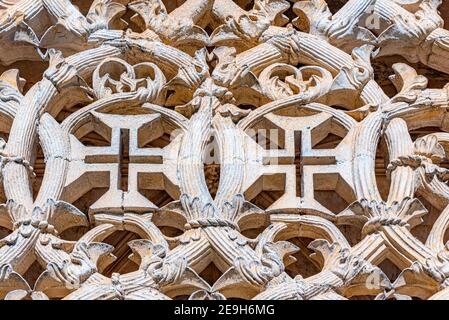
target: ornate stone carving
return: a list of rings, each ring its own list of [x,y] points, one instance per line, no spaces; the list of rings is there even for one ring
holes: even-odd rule
[[[218,300],[232,298],[255,299],[449,299],[449,147],[448,86],[438,86],[421,71],[449,74],[449,33],[439,12],[441,0],[348,0],[335,12],[326,0],[189,0],[183,1],[147,0],[0,0],[0,283],[0,298],[9,300],[80,299],[165,299]],[[390,72],[390,89],[376,71],[378,63]]]

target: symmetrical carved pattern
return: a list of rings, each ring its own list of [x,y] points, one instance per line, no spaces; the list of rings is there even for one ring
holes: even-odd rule
[[[435,86],[420,70],[449,75],[449,34],[439,10],[442,0],[349,0],[337,10],[324,0],[0,0],[0,204],[0,298],[5,299],[309,299],[449,299],[449,86]],[[376,73],[383,62],[389,71],[393,90]]]

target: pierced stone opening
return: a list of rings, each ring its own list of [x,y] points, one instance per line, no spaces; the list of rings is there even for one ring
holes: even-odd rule
[[[277,201],[284,193],[284,191],[262,191],[258,196],[253,199],[252,200],[252,204],[253,203],[260,208],[264,210],[268,209],[271,205]]]
[[[356,300],[354,301],[363,300],[374,300],[375,298],[375,296],[373,295],[355,295],[357,296],[353,296],[348,299],[351,300]]]
[[[332,133],[329,133],[325,138],[318,142],[313,146],[313,149],[333,149],[337,147],[340,143],[342,141],[342,137],[336,135]]]
[[[111,138],[107,137],[107,138],[93,131],[92,131],[87,134],[83,136],[80,140],[85,146],[110,146],[110,142],[109,139]]]
[[[210,22],[204,29],[208,35],[211,35],[213,33],[214,29],[211,25]],[[212,67],[212,70],[215,67],[216,63],[216,61],[210,61],[212,62],[208,63],[209,67]],[[214,48],[210,47],[208,48],[207,48],[209,53],[213,51]]]
[[[72,204],[81,211],[85,213],[89,212],[89,208],[103,195],[108,191],[108,188],[93,188],[81,196],[75,201]]]
[[[254,0],[235,0],[234,3],[235,3],[244,10],[246,11],[250,11],[254,6]]]
[[[212,198],[214,198],[218,189],[220,178],[221,163],[220,155],[220,151],[219,146],[217,140],[214,135],[212,135],[204,151],[203,160],[204,167],[203,169],[206,182],[207,186]]]
[[[140,140],[138,147],[141,148],[163,148],[170,144],[171,140],[171,135],[167,133],[164,132],[161,136],[154,140],[147,142],[146,143],[142,145]]]
[[[32,86],[38,82],[42,80],[42,76],[47,69],[48,69],[49,65],[48,61],[18,61],[13,63],[6,66],[0,65],[0,75],[5,71],[12,69],[19,69],[19,76],[24,79],[26,79],[26,82],[23,88],[22,94],[25,95]]]
[[[33,288],[36,281],[42,272],[46,271],[45,270],[38,262],[39,261],[34,261],[33,263],[23,275],[23,278],[27,281],[31,288]]]
[[[394,74],[394,71],[392,67],[395,63],[404,63],[412,67],[421,75],[425,76],[428,80],[428,88],[443,88],[449,81],[449,75],[445,73],[433,69],[421,63],[411,63],[404,58],[398,55],[389,56],[373,58],[372,63],[374,70],[375,81],[380,85],[382,89],[390,98],[394,96],[398,93],[395,87],[388,77]],[[448,18],[449,14],[447,14]]]
[[[0,203],[6,203],[7,199],[4,191],[3,183],[0,183]]]
[[[34,154],[34,158],[30,160],[33,167],[33,168],[35,176],[31,176],[31,172],[30,174],[33,193],[33,197],[35,200],[37,196],[41,187],[46,167],[45,160],[42,148],[40,144],[38,144],[36,148],[36,152]]]
[[[88,227],[81,226],[77,226],[75,227],[69,228],[60,233],[59,236],[62,239],[69,241],[76,241],[80,239],[89,229]]]
[[[8,132],[4,132],[0,131],[0,138],[4,140],[6,142],[7,142],[9,137],[9,133]]]
[[[387,168],[389,161],[388,151],[384,140],[382,138],[376,151],[375,168],[375,172],[377,187],[382,198],[385,202],[388,198],[390,188],[390,184],[391,182],[387,175]]]
[[[257,109],[258,106],[253,105],[249,104],[239,104],[237,107],[243,110],[253,110]]]
[[[255,239],[266,229],[265,225],[264,227],[247,229],[243,230],[241,230],[241,234],[246,237],[251,239]]]
[[[126,192],[128,191],[128,178],[130,158],[129,157],[129,129],[121,129],[120,132],[120,178],[121,190],[122,190]]]
[[[337,226],[351,246],[353,246],[360,242],[362,239],[362,227],[359,227],[355,225],[339,225]]]
[[[165,236],[170,237],[176,237],[181,235],[185,232],[183,230],[172,227],[166,226],[162,226],[164,227],[160,227],[160,230]]]
[[[187,299],[191,296],[189,295],[177,295],[179,296],[170,297],[174,300],[189,300]]]
[[[333,14],[337,13],[340,9],[342,7],[350,0],[334,0],[332,1],[327,2],[329,9],[332,13]]]
[[[330,174],[314,174],[314,198],[322,205],[335,214],[339,213],[348,207],[349,204],[356,200],[355,194],[351,188],[341,176],[337,173]]]
[[[0,226],[0,239],[2,239],[11,233],[11,231],[6,228]]]
[[[221,166],[218,164],[210,164],[204,166],[204,172],[207,186],[210,193],[213,199],[215,197],[218,189],[220,178],[220,172]]]
[[[416,226],[410,230],[412,235],[414,236],[423,243],[425,243],[436,221],[441,214],[441,210],[439,210],[432,205],[425,199],[421,196],[417,196],[417,197],[428,211],[428,213],[422,217],[423,221],[422,223]]]
[[[139,189],[139,192],[157,206],[162,207],[171,202],[174,200],[165,190],[157,190]]]
[[[427,126],[425,127],[421,127],[410,131],[410,134],[412,141],[416,141],[417,139],[430,134],[439,132],[443,132],[439,127]]]
[[[152,221],[166,237],[176,237],[182,235],[184,232],[184,227],[187,222],[186,218],[180,214],[169,211],[167,212],[157,212],[157,211],[153,213]]]
[[[315,253],[307,247],[314,239],[301,237],[297,237],[288,240],[300,248],[299,252],[292,255],[297,260],[286,267],[286,273],[293,278],[298,275],[301,275],[304,279],[314,275],[319,273],[321,270],[321,266],[315,261],[310,258],[310,254]]]
[[[445,29],[449,29],[449,2],[445,1],[443,1],[439,8],[438,8],[442,18],[444,19],[444,27]]]
[[[165,96],[167,101],[170,101],[172,97],[176,94],[175,90],[172,90],[168,89],[166,90],[166,94]],[[171,105],[167,103],[166,102],[166,106],[168,106],[172,107],[176,105],[177,104],[171,104]]]
[[[221,276],[223,274],[219,269],[214,263],[210,263],[199,275],[201,277],[210,285],[212,286]]]
[[[285,174],[273,174],[271,175],[264,175],[255,181],[255,183],[245,191],[244,195],[246,200],[251,202],[260,208],[264,210],[268,208],[280,198],[284,195],[285,191],[285,181],[286,177]]]
[[[84,15],[88,15],[87,14],[91,5],[93,1],[91,0],[71,0],[72,4],[77,7],[80,12]]]
[[[285,131],[266,118],[264,118],[254,127],[246,131],[247,134],[261,147],[266,150],[276,150],[285,149]]]
[[[289,21],[293,21],[293,19],[297,18],[297,16],[294,11],[293,8],[293,4],[291,3],[288,4],[290,5],[289,8],[285,11],[283,12],[283,16],[284,14],[288,19]],[[308,28],[304,29],[306,30],[310,29]],[[307,32],[309,31],[305,31],[303,32]],[[301,29],[300,29],[301,31],[303,30]],[[306,27],[308,27],[307,25]]]
[[[128,9],[125,13],[121,18],[123,20],[128,24],[127,28],[137,33],[140,33],[145,31],[143,27],[144,25],[144,21],[140,15],[136,15],[136,12],[133,11]]]
[[[102,274],[108,277],[111,277],[112,273],[118,273],[122,274],[137,271],[139,266],[128,258],[132,253],[132,249],[128,246],[128,242],[141,238],[137,234],[127,231],[116,231],[101,242],[107,243],[114,246],[114,251],[111,253],[118,258],[103,270]]]
[[[348,204],[337,192],[333,191],[315,191],[314,194],[314,198],[321,204],[332,212],[336,214],[337,214],[345,209],[348,205]]]
[[[179,198],[179,191],[177,187],[168,179],[163,174],[159,173],[138,173],[138,192],[149,200],[158,207],[162,207],[167,204]]]
[[[112,129],[108,126],[91,115],[90,118],[92,120],[85,123],[77,129],[74,135],[83,145],[87,147],[91,146],[96,147],[107,146],[111,146]]]
[[[387,258],[381,262],[378,266],[385,274],[391,282],[393,282],[397,279],[401,272],[401,269],[394,264],[390,259]]]

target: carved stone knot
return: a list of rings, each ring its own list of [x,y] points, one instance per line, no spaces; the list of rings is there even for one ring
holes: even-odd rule
[[[113,273],[111,276],[111,282],[116,294],[116,297],[120,300],[124,300],[125,298],[125,293],[123,288],[121,284],[120,278],[120,274],[118,273]]]
[[[191,220],[187,223],[184,226],[186,230],[188,230],[196,228],[219,227],[229,227],[238,231],[240,231],[239,226],[234,222],[229,220],[217,218],[206,218],[202,219],[197,219]]]
[[[0,151],[0,182],[2,179],[2,172],[7,163],[9,163],[13,162],[17,164],[23,165],[30,174],[33,179],[36,175],[33,166],[31,166],[30,162],[22,157],[10,155],[1,150]]]
[[[350,205],[347,215],[359,217],[365,222],[362,230],[363,234],[370,234],[379,231],[382,226],[403,226],[410,228],[420,223],[421,217],[427,213],[427,211],[419,200],[406,197],[400,201],[393,201],[391,204],[383,201],[378,201],[374,200],[370,201],[363,199]]]
[[[406,226],[407,222],[400,218],[395,216],[384,216],[380,217],[374,217],[368,220],[365,224],[363,228],[364,235],[365,234],[369,234],[373,233],[377,231],[383,226],[391,226],[395,225],[400,226]]]

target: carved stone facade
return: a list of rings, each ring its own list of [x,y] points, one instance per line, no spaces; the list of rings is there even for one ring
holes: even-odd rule
[[[338,299],[449,299],[449,85],[449,32],[444,26],[449,5],[439,0],[296,0],[0,0],[0,299],[8,299]]]

